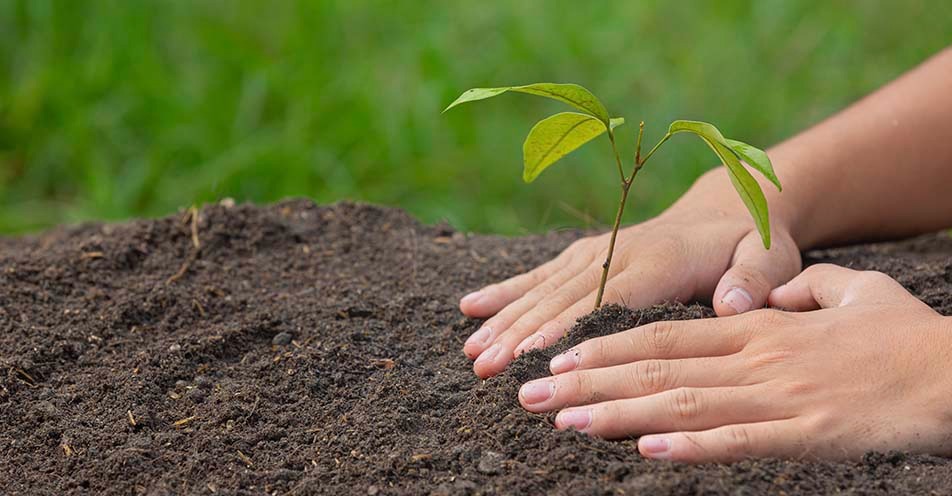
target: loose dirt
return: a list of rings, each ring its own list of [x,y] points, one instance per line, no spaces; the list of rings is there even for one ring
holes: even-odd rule
[[[73,226],[25,238],[0,238],[0,486],[3,494],[652,494],[805,494],[847,492],[869,494],[952,493],[952,462],[941,457],[872,453],[854,464],[764,460],[725,465],[687,466],[641,459],[633,441],[611,442],[553,429],[551,416],[529,414],[517,404],[517,388],[524,380],[545,375],[548,356],[580,340],[662,319],[704,318],[713,314],[707,306],[671,304],[637,311],[611,306],[580,320],[569,339],[550,350],[529,354],[501,376],[480,382],[461,351],[462,341],[480,324],[459,314],[457,299],[468,290],[529,269],[553,256],[581,232],[517,238],[465,235],[445,226],[422,226],[400,210],[345,203],[324,207],[297,199],[266,207],[218,205],[157,220]],[[887,272],[940,312],[952,315],[952,240],[941,234],[898,243],[871,245],[807,254],[809,262],[826,261]]]

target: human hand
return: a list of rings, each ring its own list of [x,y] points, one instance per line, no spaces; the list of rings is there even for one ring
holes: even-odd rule
[[[816,265],[769,294],[769,305],[795,311],[761,310],[727,318],[658,322],[585,342],[551,360],[550,369],[556,375],[524,384],[518,395],[523,406],[534,413],[559,410],[555,425],[609,438],[640,436],[639,449],[647,457],[692,462],[727,462],[749,457],[856,459],[868,451],[902,450],[943,455],[952,454],[952,399],[952,324],[887,276],[877,272],[860,272],[830,265]]]
[[[619,231],[613,262],[603,301],[637,308],[668,301],[685,301],[696,299],[711,301],[719,316],[733,315],[764,306],[770,289],[789,280],[801,270],[799,249],[786,228],[782,216],[774,215],[771,250],[766,250],[748,214],[740,203],[716,207],[724,196],[706,195],[702,192],[688,194],[673,208],[658,218]],[[578,240],[553,260],[529,272],[486,287],[463,298],[459,304],[463,313],[472,317],[489,319],[464,344],[464,354],[475,360],[474,370],[481,378],[497,374],[522,352],[552,344],[559,340],[578,318],[592,311],[608,245],[608,234]],[[708,182],[728,184],[726,177],[711,177]]]

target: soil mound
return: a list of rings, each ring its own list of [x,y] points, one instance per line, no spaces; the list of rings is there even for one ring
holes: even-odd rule
[[[457,298],[472,288],[524,271],[556,255],[579,231],[520,238],[464,235],[446,226],[422,226],[400,210],[345,203],[325,207],[297,199],[270,206],[214,206],[161,219],[60,228],[37,236],[0,240],[0,481],[4,494],[632,494],[804,494],[850,492],[869,494],[952,493],[952,462],[943,458],[873,453],[857,464],[764,460],[725,465],[688,466],[642,460],[632,442],[609,442],[551,428],[551,417],[526,413],[516,402],[518,384],[546,373],[547,357],[579,340],[657,320],[709,317],[711,309],[698,305],[666,305],[638,311],[611,306],[580,320],[569,339],[552,349],[527,355],[500,377],[478,381],[461,351],[462,340],[480,324],[458,313]],[[807,259],[886,271],[940,312],[952,314],[952,240],[942,234],[899,243],[870,245],[808,254]]]

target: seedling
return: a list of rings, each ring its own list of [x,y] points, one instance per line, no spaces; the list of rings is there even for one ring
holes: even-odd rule
[[[712,124],[697,121],[677,120],[671,123],[666,134],[644,156],[640,153],[645,125],[643,121],[639,125],[632,170],[626,177],[616,145],[615,129],[624,123],[624,117],[612,118],[603,103],[593,94],[582,86],[571,84],[538,83],[529,85],[491,88],[475,88],[468,90],[447,107],[444,112],[462,103],[486,99],[511,91],[535,95],[561,101],[582,112],[562,112],[539,121],[530,131],[523,145],[524,164],[523,179],[529,184],[544,170],[560,159],[593,139],[606,132],[613,151],[621,186],[621,194],[597,293],[595,304],[596,309],[600,307],[611,264],[616,239],[630,188],[637,174],[660,147],[674,135],[682,132],[693,133],[702,139],[724,164],[734,187],[752,216],[765,248],[769,250],[771,243],[767,202],[759,184],[742,164],[741,160],[761,173],[780,190],[781,185],[765,152],[748,144],[727,138]]]

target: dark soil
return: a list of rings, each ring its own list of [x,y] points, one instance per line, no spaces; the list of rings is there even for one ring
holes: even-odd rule
[[[35,237],[0,240],[0,490],[4,494],[496,494],[500,493],[609,494],[802,494],[848,492],[870,494],[952,493],[952,462],[938,457],[872,453],[856,464],[765,460],[726,465],[688,466],[642,460],[632,442],[611,442],[552,429],[550,417],[529,414],[519,407],[515,395],[520,382],[544,374],[548,353],[531,353],[500,378],[478,381],[460,350],[464,338],[480,324],[460,315],[455,304],[465,291],[528,269],[552,256],[580,233],[515,238],[464,235],[444,226],[422,226],[399,210],[349,204],[321,207],[302,200],[262,208],[213,206],[201,211],[195,226],[200,249],[193,244],[191,214],[112,225],[87,225],[59,229]],[[911,241],[813,253],[807,258],[887,271],[940,312],[952,314],[952,239],[937,235]],[[638,312],[613,306],[581,320],[571,335],[570,342],[661,319],[701,318],[712,314],[705,306],[665,305]]]

